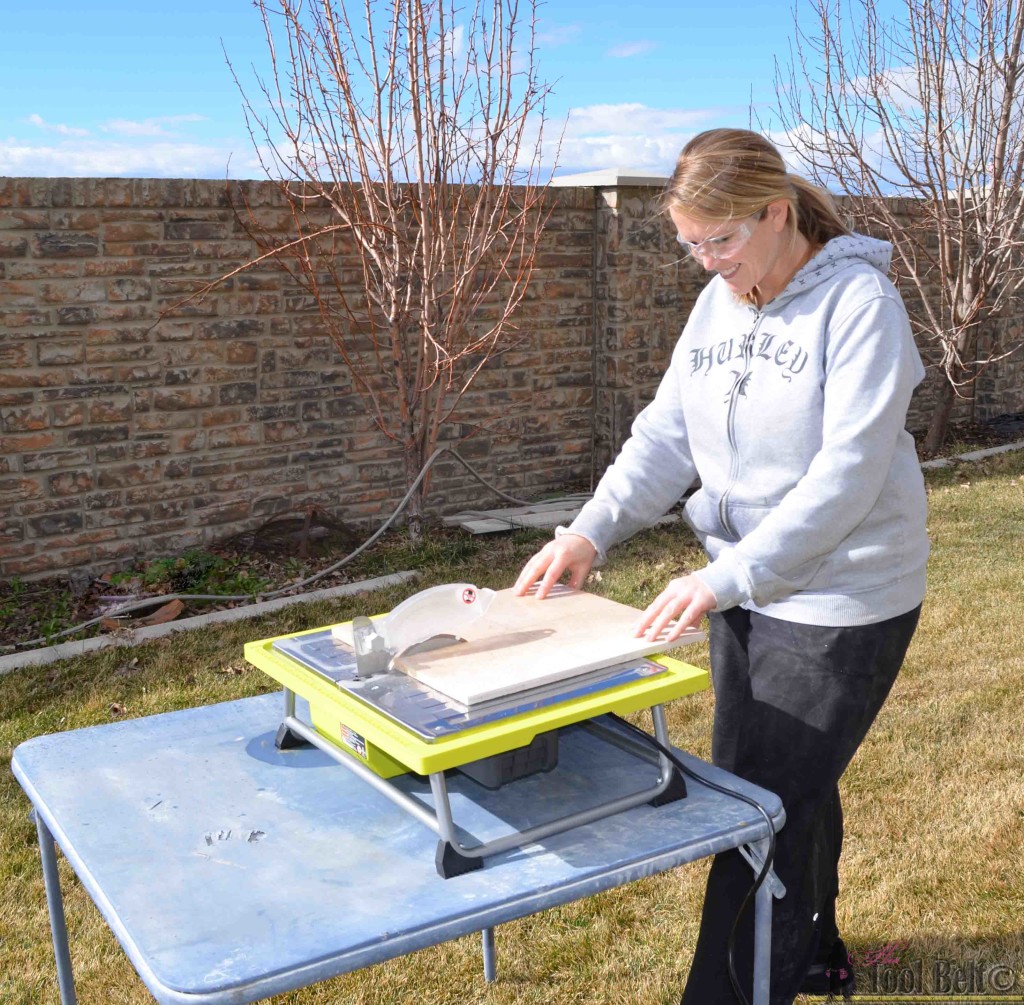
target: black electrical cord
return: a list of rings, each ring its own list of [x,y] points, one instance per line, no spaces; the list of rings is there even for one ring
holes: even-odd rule
[[[727,944],[727,964],[734,994],[741,1005],[750,1005],[738,979],[735,967],[735,942],[740,921],[765,879],[773,864],[776,842],[776,831],[773,821],[763,806],[750,796],[708,779],[683,763],[676,753],[644,730],[615,713],[608,713],[609,717],[665,756],[680,772],[712,790],[741,800],[756,809],[765,819],[769,833],[769,847],[760,871],[738,910],[732,926]]]

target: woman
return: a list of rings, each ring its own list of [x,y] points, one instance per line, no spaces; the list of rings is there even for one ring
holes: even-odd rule
[[[757,133],[721,128],[700,134],[684,147],[664,199],[681,246],[714,274],[692,310],[653,402],[636,418],[631,436],[578,517],[526,564],[515,587],[522,595],[536,582],[541,599],[565,573],[576,589],[611,546],[651,523],[678,501],[699,478],[700,487],[686,503],[685,514],[708,554],[708,565],[669,582],[639,619],[636,634],[652,638],[675,618],[670,640],[708,614],[712,679],[716,697],[712,743],[713,762],[781,796],[788,819],[778,836],[775,868],[788,894],[774,906],[771,1003],[788,1005],[800,991],[852,991],[852,971],[834,919],[843,822],[837,784],[891,688],[917,623],[924,591],[927,550],[925,490],[912,439],[904,428],[911,393],[924,375],[901,298],[886,276],[892,246],[849,231],[827,193],[788,173],[778,151]],[[753,876],[737,851],[717,856],[710,870],[699,938],[683,999],[685,1005],[735,1002],[727,965],[728,934]],[[749,997],[752,921],[748,911],[738,934],[735,963]]]

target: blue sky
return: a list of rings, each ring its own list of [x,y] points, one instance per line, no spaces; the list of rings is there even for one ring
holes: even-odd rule
[[[245,84],[252,84],[252,66],[266,69],[266,45],[259,16],[247,0],[0,0],[0,176],[263,177],[245,126],[241,97],[226,63],[225,50]],[[748,105],[773,103],[773,59],[788,60],[793,15],[788,4],[740,0],[628,3],[599,0],[551,0],[539,8],[539,74],[554,86],[547,113],[555,124],[567,123],[559,173],[617,167],[668,173],[681,145],[698,130],[718,125],[748,125]]]

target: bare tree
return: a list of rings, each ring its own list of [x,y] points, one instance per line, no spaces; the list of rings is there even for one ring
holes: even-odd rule
[[[1023,14],[1017,0],[906,0],[904,17],[888,19],[879,0],[807,0],[809,29],[795,12],[796,38],[788,67],[776,75],[778,113],[791,145],[816,180],[851,196],[855,221],[887,236],[894,245],[894,261],[901,283],[911,287],[908,305],[917,336],[936,342],[936,358],[944,373],[924,446],[933,453],[943,444],[955,397],[988,366],[1020,346],[1001,338],[998,320],[1024,286],[1024,84],[1022,58]]]
[[[463,396],[483,367],[516,341],[515,312],[527,289],[547,211],[540,162],[546,88],[537,78],[535,64],[536,0],[478,0],[462,7],[453,0],[365,0],[359,5],[328,0],[253,0],[263,22],[270,61],[269,74],[257,78],[259,101],[243,95],[251,135],[268,177],[276,181],[294,220],[289,240],[260,232],[255,213],[249,212],[250,233],[316,302],[325,331],[337,348],[366,407],[384,434],[400,448],[406,487],[413,491],[406,519],[417,536],[430,477],[415,483],[446,425],[459,416]]]

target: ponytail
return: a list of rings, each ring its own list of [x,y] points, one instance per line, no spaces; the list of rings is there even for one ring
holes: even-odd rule
[[[795,215],[796,229],[815,246],[821,246],[835,237],[850,233],[851,229],[848,223],[841,215],[831,194],[801,177],[789,174],[789,181],[796,194]]]

